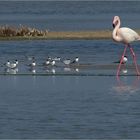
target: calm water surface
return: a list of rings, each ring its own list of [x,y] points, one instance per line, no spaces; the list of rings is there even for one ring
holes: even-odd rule
[[[40,66],[48,56],[54,57],[59,56],[63,59],[69,58],[74,59],[77,55],[80,59],[80,64],[111,64],[119,59],[123,48],[121,44],[117,44],[110,40],[51,40],[47,41],[43,40],[37,41],[25,40],[27,41],[0,41],[0,74],[11,73],[13,75],[0,75],[0,138],[11,138],[15,139],[26,138],[32,139],[53,138],[110,138],[124,138],[140,138],[140,112],[139,114],[140,106],[139,97],[140,90],[139,86],[140,82],[138,78],[134,76],[124,76],[117,80],[115,76],[108,76],[107,75],[116,73],[116,69],[108,70],[100,70],[76,68],[72,69],[64,66],[61,62],[56,63],[57,67],[45,68]],[[99,2],[95,1],[81,2],[78,1],[74,2],[22,2],[5,2],[0,1],[0,25],[5,25],[5,24],[18,26],[20,24],[43,29],[56,30],[81,30],[112,29],[112,17],[115,15],[120,15],[123,21],[122,25],[130,26],[133,28],[139,28],[140,19],[139,12],[140,14],[139,1],[125,2]],[[27,59],[33,56],[36,58],[37,63],[36,74],[25,76],[19,76],[15,74],[25,73],[32,74],[32,72],[27,65],[30,61]],[[9,71],[2,65],[8,60],[14,60],[19,59],[18,71]],[[139,43],[137,42],[133,44],[139,62],[140,64],[140,52]],[[55,76],[60,73],[77,74],[78,76]],[[51,76],[36,76],[41,73],[54,74]],[[132,63],[131,57],[128,57],[128,64]],[[107,76],[95,76],[96,74],[104,74]],[[80,76],[82,74],[86,75],[90,74],[94,76]],[[128,75],[135,72],[128,70]]]
[[[140,115],[139,110],[140,108],[139,95],[140,90],[139,86],[140,82],[137,77],[125,76],[120,78],[120,81],[117,81],[115,76],[56,76],[55,74],[52,76],[38,76],[34,75],[26,76],[20,76],[14,75],[8,76],[0,75],[0,85],[1,89],[0,94],[0,138],[76,138],[140,138],[140,127],[139,129],[140,121],[139,119]],[[19,59],[19,71],[16,73],[31,73],[26,65],[28,56],[35,56],[37,63],[39,64],[43,62],[47,56],[56,57],[54,56],[59,56],[63,58],[69,58],[73,59],[77,55],[80,59],[79,63],[102,64],[111,64],[119,58],[119,53],[122,53],[122,46],[113,42],[112,40],[68,40],[62,41],[54,40],[52,41],[4,41],[0,42],[0,59],[1,64],[7,61],[7,59],[13,60],[15,59]],[[94,69],[80,69],[75,73],[94,74],[98,73],[105,74],[106,70],[95,71]],[[39,66],[36,66],[37,73],[47,73],[49,72]],[[65,73],[64,67],[60,69],[58,67],[54,67],[56,74],[60,72]],[[135,42],[134,48],[139,55],[140,50]],[[106,71],[109,73],[115,74],[117,70]],[[0,72],[3,73],[5,69],[1,65]],[[69,73],[73,73],[74,69],[66,72]],[[128,63],[132,63],[130,56]]]
[[[122,84],[118,83],[114,77],[96,77],[65,76],[55,76],[45,77],[27,76],[22,77],[14,76],[1,76],[0,79],[1,90],[0,99],[0,138],[69,138],[140,138],[140,127],[139,129],[140,121],[140,114],[139,112],[140,108],[140,104],[139,100],[140,96],[139,92],[140,92],[139,82],[136,77],[122,77],[121,80]]]
[[[45,29],[61,31],[64,30],[85,30],[106,29],[112,29],[112,20],[113,16],[118,15],[122,18],[123,22],[122,21],[122,26],[129,26],[133,28],[140,28],[140,15],[139,17],[140,10],[139,5],[140,7],[140,1],[85,1],[66,1],[68,2],[60,1],[22,1],[20,2],[16,1],[12,2],[6,1],[0,1],[0,25],[8,24],[9,25],[14,25],[19,26],[19,24],[25,25],[38,28]]]
[[[1,41],[0,44],[0,65],[1,63],[0,71],[1,73],[5,72],[5,67],[2,65],[8,60],[12,61],[13,60],[18,59],[19,60],[18,73],[30,73],[29,67],[26,65],[31,63],[32,62],[28,60],[30,56],[31,57],[35,57],[37,65],[36,69],[36,73],[51,73],[54,68],[56,74],[57,73],[62,72],[62,73],[66,72],[71,73],[76,72],[76,70],[77,66],[75,69],[66,69],[70,67],[65,66],[62,62],[56,62],[56,67],[41,67],[42,63],[44,63],[47,57],[49,56],[53,58],[56,57],[61,57],[62,61],[69,58],[72,60],[77,56],[79,57],[79,64],[92,64],[90,65],[99,64],[113,64],[113,62],[118,61],[122,53],[123,49],[124,46],[121,44],[115,43],[111,40],[47,40],[33,41],[28,40],[24,41]],[[115,69],[110,71],[108,70],[101,70],[96,71],[93,69],[84,69],[82,68],[77,70],[80,73],[85,73],[89,74],[89,73],[93,74],[98,73],[104,74],[104,73],[108,72],[108,74],[115,74],[116,70]],[[139,44],[140,43],[136,42],[133,45],[138,59],[138,63],[140,63],[140,53]],[[128,56],[128,64],[132,64],[132,59],[130,54],[128,50],[127,54]]]

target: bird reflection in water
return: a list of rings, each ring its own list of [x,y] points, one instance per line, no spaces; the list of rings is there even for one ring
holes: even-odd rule
[[[79,72],[79,68],[76,68],[64,67],[64,72]]]
[[[64,71],[67,72],[71,72],[71,68],[69,67],[64,67]]]
[[[77,72],[79,72],[79,69],[77,68],[74,70]]]
[[[124,74],[127,74],[128,72],[129,71],[125,68],[124,68],[120,71]]]
[[[128,94],[135,93],[139,91],[140,91],[139,80],[140,79],[139,76],[130,76],[132,77],[128,76],[130,77],[126,76],[121,76],[123,77],[118,77],[116,78],[117,82],[117,85],[113,87],[112,86],[113,91],[117,92],[118,93],[124,93]],[[133,79],[134,80],[130,83],[131,80],[129,79]]]
[[[52,68],[47,68],[45,71],[49,74],[56,74],[56,69]]]
[[[32,74],[36,74],[36,69],[33,67],[32,67],[28,69]]]
[[[6,68],[5,71],[5,73],[10,74],[17,74],[18,72],[18,68],[10,69],[12,68]]]

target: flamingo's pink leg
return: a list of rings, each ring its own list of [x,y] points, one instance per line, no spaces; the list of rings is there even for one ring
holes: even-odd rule
[[[136,60],[136,56],[133,49],[130,45],[128,45],[130,49],[133,59],[136,69],[137,74],[140,75],[140,74]]]
[[[118,67],[116,76],[118,77],[120,72],[120,70],[124,56],[126,52],[126,50],[128,46],[129,45],[125,45],[125,47],[122,55],[121,58],[120,62]]]

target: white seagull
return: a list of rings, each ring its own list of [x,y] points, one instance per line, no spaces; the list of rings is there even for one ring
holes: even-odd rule
[[[71,60],[70,59],[67,59],[63,60],[63,62],[65,65],[69,65],[71,62]]]
[[[122,62],[121,62],[121,60],[114,62],[115,63],[120,63],[120,61],[122,64],[126,64],[128,60],[127,56],[124,56]]]
[[[31,61],[33,62],[27,66],[34,67],[36,66],[36,62],[35,61]]]
[[[51,59],[55,61],[60,61],[62,59],[59,57],[55,57]]]
[[[8,60],[5,65],[6,65],[7,68],[9,68],[13,69],[17,67],[18,63],[17,59],[15,62],[11,62]]]
[[[80,62],[79,61],[79,57],[77,57],[70,63],[73,64]]]
[[[55,66],[56,63],[55,60],[53,60],[50,62],[51,66]]]

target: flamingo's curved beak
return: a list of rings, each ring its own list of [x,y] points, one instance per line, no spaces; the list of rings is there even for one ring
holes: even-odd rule
[[[115,24],[112,24],[113,28],[115,28]]]

